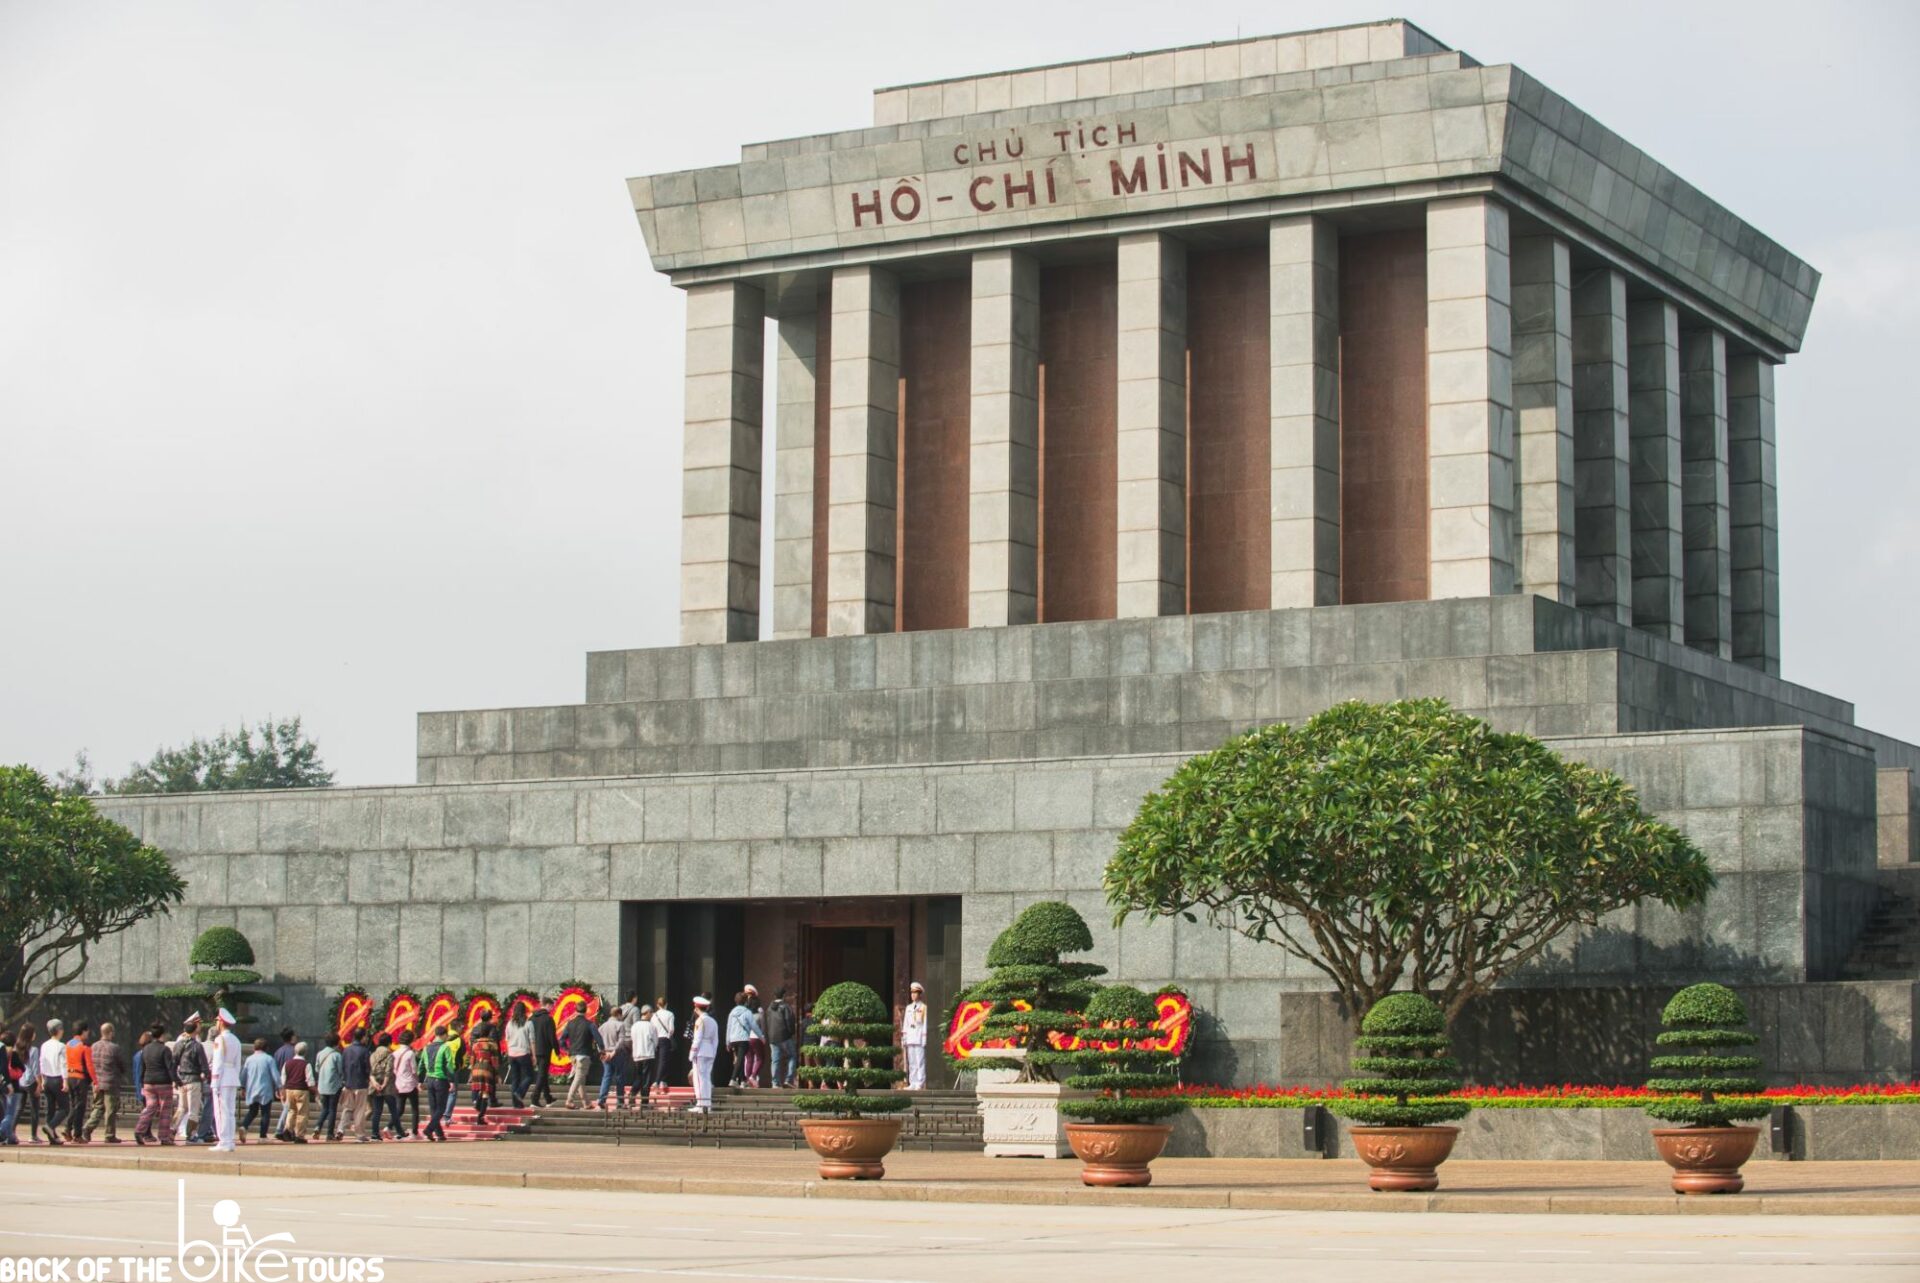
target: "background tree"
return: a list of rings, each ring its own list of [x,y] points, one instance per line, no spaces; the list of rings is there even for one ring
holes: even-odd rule
[[[1631,786],[1608,772],[1563,759],[1533,737],[1499,732],[1436,699],[1383,704],[1343,703],[1300,724],[1261,727],[1191,759],[1143,802],[1105,869],[1104,884],[1119,923],[1132,913],[1196,920],[1195,909],[1254,940],[1274,943],[1329,975],[1354,1019],[1400,986],[1438,1001],[1451,1021],[1471,997],[1540,955],[1562,932],[1647,898],[1681,910],[1701,903],[1713,882],[1705,857],[1682,833],[1642,811]]]
[[[61,794],[44,776],[26,766],[0,768],[0,994],[17,994],[3,1020],[8,1027],[32,1014],[51,994],[77,978],[84,969],[93,945],[181,902],[186,887],[163,852],[141,843],[128,829],[99,815],[86,797]]]
[[[236,733],[224,730],[210,740],[196,737],[183,747],[159,749],[145,764],[133,763],[124,779],[100,781],[98,788],[108,794],[142,794],[240,790],[314,788],[331,786],[334,774],[323,765],[317,744],[303,733],[300,717],[281,720],[269,717],[254,728],[243,726]],[[94,782],[85,752],[78,754],[74,770],[60,773],[61,785],[92,792]]]
[[[256,958],[247,938],[235,928],[215,925],[200,933],[190,950],[189,963],[193,969],[187,984],[159,988],[154,996],[165,999],[188,999],[206,1004],[215,1010],[224,1007],[234,1012],[242,1024],[249,1023],[244,1012],[245,1004],[280,1005],[281,999],[273,993],[249,987],[261,983],[264,977],[252,968]]]
[[[1007,1040],[1025,1053],[1021,1056],[996,1056],[990,1048],[955,1062],[961,1070],[1001,1068],[1019,1071],[1021,1081],[1054,1081],[1054,1067],[1074,1064],[1074,1054],[1053,1048],[1051,1034],[1073,1034],[1082,1024],[1079,1013],[1100,987],[1091,978],[1106,973],[1103,965],[1062,961],[1062,954],[1088,951],[1094,946],[1085,918],[1064,902],[1043,901],[1028,905],[991,945],[986,960],[991,976],[966,990],[965,1000],[994,1003],[980,1030],[980,1040]]]

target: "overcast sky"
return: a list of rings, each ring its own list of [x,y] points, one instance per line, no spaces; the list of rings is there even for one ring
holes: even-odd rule
[[[584,651],[675,641],[682,302],[649,264],[622,185],[626,176],[731,162],[740,143],[868,124],[874,86],[1385,17],[1380,3],[831,4],[136,3],[0,0],[0,652],[0,759],[58,768],[84,747],[107,774],[159,747],[267,715],[301,714],[344,784],[410,782],[416,710],[573,702],[584,696]],[[1805,351],[1779,373],[1785,676],[1856,702],[1863,725],[1920,740],[1916,365],[1920,347],[1918,10],[1909,4],[1645,3],[1434,3],[1403,14],[1486,63],[1517,62],[1823,271]]]

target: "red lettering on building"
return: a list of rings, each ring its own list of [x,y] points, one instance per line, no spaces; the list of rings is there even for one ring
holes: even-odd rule
[[[901,221],[912,221],[921,213],[923,204],[919,190],[902,182],[892,193],[889,204],[894,216]]]
[[[1130,123],[1117,126],[1115,142],[1121,144],[1137,141],[1136,126]]]
[[[882,207],[880,192],[876,189],[872,192],[871,201],[863,203],[858,193],[851,193],[854,222],[856,228],[863,226],[863,216],[871,214],[876,224],[883,222]]]
[[[1119,160],[1109,160],[1112,191],[1114,196],[1146,191],[1148,182],[1145,157],[1136,158],[1131,171],[1124,170]]]
[[[1245,159],[1235,158],[1230,149],[1223,148],[1224,170],[1224,182],[1233,182],[1236,167],[1245,167],[1246,177],[1250,179],[1257,178],[1254,149],[1253,144],[1249,143],[1245,145]]]
[[[971,180],[968,190],[969,201],[978,212],[991,212],[997,207],[990,197],[982,200],[981,189],[991,187],[993,180],[991,175],[982,175]]]
[[[1212,159],[1210,151],[1203,148],[1197,160],[1184,150],[1177,154],[1179,181],[1182,188],[1189,187],[1191,178],[1197,178],[1203,184],[1212,184]]]
[[[1003,176],[1005,202],[1010,208],[1014,206],[1016,194],[1025,194],[1027,206],[1035,205],[1035,183],[1032,172],[1032,170],[1025,171],[1025,182],[1016,183],[1014,174],[1010,172]]]

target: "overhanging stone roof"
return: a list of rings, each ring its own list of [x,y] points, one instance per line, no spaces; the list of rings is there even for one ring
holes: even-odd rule
[[[1799,349],[1819,279],[1810,266],[1516,66],[1481,66],[1455,50],[1035,104],[746,146],[740,163],[630,179],[631,197],[656,268],[686,282],[922,254],[1416,199],[1443,192],[1492,189],[1592,249],[1610,256],[1777,356]]]

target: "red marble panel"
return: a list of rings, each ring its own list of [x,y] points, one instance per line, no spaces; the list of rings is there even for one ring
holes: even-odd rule
[[[1188,613],[1265,609],[1271,604],[1270,465],[1270,328],[1267,248],[1264,244],[1191,253],[1188,260]]]
[[[968,579],[971,284],[966,277],[904,284],[901,293],[901,359],[899,385],[898,512],[896,578],[896,630],[903,631],[965,627],[968,614]]]
[[[1040,277],[1041,459],[1039,618],[1044,621],[1107,619],[1115,615],[1117,536],[1117,311],[1114,261],[1045,268]]]
[[[1424,228],[1343,237],[1340,243],[1341,510],[1342,600],[1349,603],[1421,600],[1428,594],[1426,252]]]

